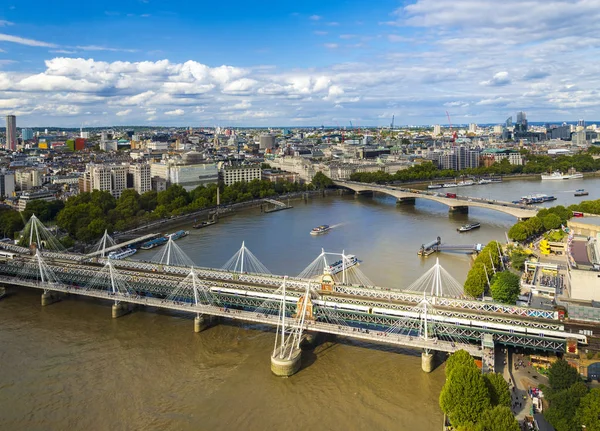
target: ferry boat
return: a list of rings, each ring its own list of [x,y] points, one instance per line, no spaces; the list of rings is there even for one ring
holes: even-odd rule
[[[444,189],[445,188],[456,187],[471,186],[475,184],[475,182],[471,180],[465,180],[467,181],[463,181],[452,183],[447,183],[443,184]]]
[[[317,235],[322,234],[327,232],[332,228],[328,225],[322,225],[312,229],[310,233],[312,235]]]
[[[190,233],[188,232],[190,231],[180,230],[176,232],[171,234],[166,235],[165,238],[168,240],[169,237],[174,241],[186,236]]]
[[[142,244],[140,248],[143,250],[147,250],[163,245],[167,243],[168,239],[167,237],[161,237],[146,242]]]
[[[467,224],[462,226],[458,228],[457,229],[458,232],[467,232],[471,230],[476,229],[480,227],[480,223],[470,223],[472,224]]]
[[[480,179],[478,182],[479,185],[483,185],[492,183],[492,180],[488,179]]]
[[[358,264],[359,260],[353,255],[348,255],[347,254],[345,264],[342,259],[330,265],[328,269],[330,274],[334,275],[342,271]]]
[[[586,191],[583,189],[579,189],[575,191],[574,195],[575,197],[584,196],[588,196],[589,194],[590,193]]]
[[[216,219],[211,221],[203,221],[199,223],[197,223],[192,226],[194,229],[198,229],[206,227],[217,223]]]
[[[513,203],[520,204],[528,204],[526,205],[534,204],[545,203],[543,202],[553,201],[557,199],[556,197],[547,195],[545,194],[534,194],[536,195],[531,195],[520,197],[522,198],[518,201],[513,201]]]
[[[551,174],[542,174],[541,177],[542,180],[557,180],[578,179],[583,178],[583,174],[577,172],[573,169],[569,169],[568,173],[564,174],[559,171],[552,172]]]
[[[129,248],[122,252],[113,251],[108,254],[108,258],[110,259],[119,260],[126,258],[136,253],[137,249],[133,248]]]
[[[443,184],[436,184],[430,183],[432,184],[428,185],[428,189],[439,189],[443,187]]]

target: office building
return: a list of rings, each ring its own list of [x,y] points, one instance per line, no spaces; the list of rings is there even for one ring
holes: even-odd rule
[[[228,186],[238,182],[249,182],[255,179],[261,179],[261,169],[260,165],[227,165],[220,163],[219,172],[220,179]]]
[[[511,128],[513,126],[512,117],[513,116],[511,116],[507,118],[505,122],[505,127],[507,128]]]
[[[477,124],[473,123],[472,122],[469,126],[469,133],[476,133],[477,131]]]
[[[24,193],[19,197],[18,204],[18,211],[24,211],[29,203],[36,200],[41,200],[50,202],[56,200],[55,192],[47,190],[40,190],[42,191]]]
[[[14,173],[5,169],[0,169],[0,197],[9,197],[14,195],[15,189],[15,178]]]
[[[29,128],[23,128],[22,131],[22,139],[24,142],[27,141],[32,140],[34,136],[33,130]]]
[[[515,127],[515,131],[520,132],[526,132],[528,129],[528,124],[525,112],[518,112],[517,115],[517,122]]]
[[[190,191],[201,185],[214,184],[218,182],[219,172],[216,164],[207,162],[203,159],[201,154],[193,151],[189,151],[180,158],[173,158],[164,160],[159,163],[153,163],[150,165],[153,188],[154,190],[154,177],[161,178],[166,181],[167,185],[178,184]]]
[[[14,115],[6,115],[6,141],[5,148],[9,150],[15,150],[16,148],[17,141],[16,118]]]
[[[128,173],[128,180],[127,182],[128,188],[132,188],[136,190],[140,195],[152,189],[151,176],[151,171],[150,166],[146,162],[141,164],[133,164],[129,166]]]
[[[275,144],[275,136],[271,134],[262,134],[260,137],[260,149],[273,149]]]
[[[38,187],[42,185],[42,174],[39,170],[35,169],[23,169],[15,171],[15,182],[21,191],[30,190],[34,188]]]
[[[101,190],[110,192],[115,198],[119,198],[123,190],[127,188],[127,181],[128,165],[98,165],[89,163],[86,167],[84,175],[80,180],[80,192],[88,192],[94,190]]]
[[[433,131],[433,135],[435,136],[439,136],[441,133],[441,126],[439,125],[434,125]]]

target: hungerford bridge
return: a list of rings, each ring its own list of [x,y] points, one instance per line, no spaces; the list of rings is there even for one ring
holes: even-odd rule
[[[335,180],[334,185],[352,190],[358,194],[363,194],[377,192],[387,194],[396,197],[400,203],[414,203],[416,199],[425,199],[435,201],[447,205],[450,211],[463,212],[467,212],[469,207],[477,207],[499,211],[513,216],[520,220],[524,220],[533,217],[537,214],[537,210],[528,207],[522,204],[515,204],[511,202],[498,201],[481,198],[456,195],[452,193],[455,197],[447,197],[446,193],[403,188],[386,185],[339,180]]]
[[[0,242],[0,285],[29,287],[43,290],[41,304],[47,306],[71,294],[111,301],[113,319],[125,315],[135,306],[155,307],[194,314],[194,330],[199,333],[221,318],[275,326],[276,332],[270,369],[277,375],[290,376],[300,368],[301,341],[312,340],[318,332],[367,341],[422,350],[422,369],[429,373],[433,368],[433,352],[453,352],[462,348],[475,357],[482,357],[485,348],[500,344],[558,352],[565,351],[567,343],[588,344],[585,335],[568,333],[554,311],[462,299],[462,287],[438,263],[404,291],[373,286],[352,262],[353,256],[323,252],[297,277],[272,275],[244,245],[221,269],[194,268],[178,246],[171,240],[157,253],[156,262],[112,259],[102,252],[96,257],[48,249],[56,242],[34,216],[26,228],[24,238],[29,237],[29,248]],[[110,244],[105,236],[101,243],[104,250]],[[37,244],[43,244],[46,249],[36,248]]]

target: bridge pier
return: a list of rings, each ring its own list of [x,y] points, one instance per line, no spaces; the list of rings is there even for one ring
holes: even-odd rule
[[[278,348],[271,357],[271,370],[276,376],[281,377],[287,377],[291,376],[297,372],[300,368],[301,364],[301,349],[297,348],[294,348],[290,356],[285,354],[282,359],[279,354],[281,348]]]
[[[6,288],[1,286],[0,287],[0,299],[4,297],[5,295],[6,297]]]
[[[211,322],[210,317],[206,316],[202,314],[198,314],[194,319],[194,333],[198,333],[203,331],[209,327]]]
[[[427,373],[431,373],[433,371],[434,367],[434,353],[426,350],[422,352],[421,360],[422,359],[421,363],[422,365],[422,370]]]
[[[374,192],[369,190],[366,190],[362,191],[355,191],[355,198],[357,198],[360,196],[367,196],[372,197],[374,193]]]
[[[398,198],[396,203],[399,205],[405,204],[408,205],[414,205],[416,200],[416,198],[412,197],[408,197],[404,198]]]
[[[50,305],[54,303],[59,302],[61,298],[60,297],[58,293],[48,291],[50,292],[46,292],[42,293],[41,298],[41,305],[44,306]]]
[[[452,213],[468,213],[469,211],[469,207],[467,206],[456,206],[452,207],[449,207],[449,212]]]
[[[131,312],[132,311],[130,305],[126,303],[118,302],[120,303],[114,303],[112,306],[112,317],[113,319],[121,317]]]

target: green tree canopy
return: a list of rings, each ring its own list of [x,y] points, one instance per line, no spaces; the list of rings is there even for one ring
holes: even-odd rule
[[[585,431],[600,431],[600,388],[594,388],[585,396],[581,400],[578,408],[576,411],[576,424],[586,425]]]
[[[544,411],[544,416],[557,431],[577,431],[581,430],[581,423],[577,423],[576,413],[582,399],[586,396],[588,391],[587,387],[582,381],[578,381],[569,388],[557,391],[553,389],[547,398],[551,406]]]
[[[563,222],[559,216],[555,214],[550,214],[543,218],[542,217],[542,222],[545,230],[556,229],[560,227]]]
[[[314,176],[311,183],[315,188],[319,189],[323,189],[329,187],[333,185],[333,181],[331,179],[321,172],[317,172]]]
[[[470,367],[477,368],[474,361],[472,356],[465,350],[461,349],[451,354],[446,361],[445,366],[445,374],[447,379],[452,371],[457,368],[461,366],[466,366]]]
[[[483,413],[476,429],[479,431],[520,431],[519,423],[517,421],[509,406],[499,405],[491,409],[487,410]],[[510,397],[509,399],[509,405],[510,403]]]
[[[468,273],[467,278],[464,285],[464,292],[474,298],[481,297],[483,294],[487,285],[487,280],[486,271],[485,267],[483,263],[475,263]]]
[[[447,414],[453,426],[458,426],[471,423],[477,423],[484,411],[491,407],[488,390],[480,371],[475,367],[462,365],[453,368],[442,389],[439,400],[441,409]]]
[[[573,367],[564,359],[559,359],[550,366],[548,375],[550,387],[551,387],[553,391],[559,391],[565,389],[567,389],[577,382],[581,380],[577,369]]]
[[[510,408],[511,404],[511,395],[508,384],[502,375],[497,373],[489,373],[484,375],[484,379],[490,395],[490,401],[492,406],[502,406]]]
[[[518,222],[509,229],[508,234],[509,238],[515,241],[521,242],[526,240],[532,233],[529,227],[526,223],[521,221],[522,222]]]
[[[520,293],[520,277],[517,275],[509,271],[501,271],[494,275],[491,282],[491,291],[493,299],[496,301],[507,304],[515,304],[516,301]]]

